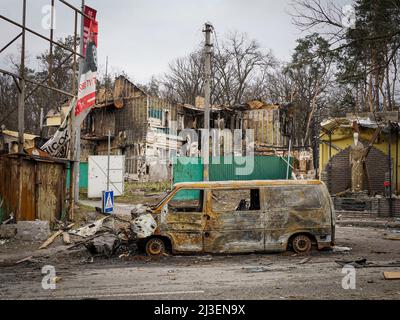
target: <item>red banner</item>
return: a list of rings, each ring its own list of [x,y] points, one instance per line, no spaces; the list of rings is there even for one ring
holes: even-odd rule
[[[83,54],[85,57],[86,53],[87,45],[90,31],[91,29],[91,23],[94,22],[97,24],[96,18],[97,14],[97,11],[85,5],[84,10],[85,15],[84,20],[84,33]],[[96,46],[97,44],[97,32],[96,34]],[[90,19],[85,16],[92,18]]]
[[[96,90],[97,68],[97,56],[98,34],[98,22],[95,20],[97,12],[92,8],[85,6],[84,13],[92,18],[92,19],[85,17],[84,22],[84,36],[83,41],[84,45],[83,54],[85,57],[81,70],[79,82],[77,104],[75,110],[75,117],[79,116],[84,111],[89,109],[96,104]]]

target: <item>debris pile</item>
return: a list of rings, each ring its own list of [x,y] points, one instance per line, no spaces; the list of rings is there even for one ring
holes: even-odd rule
[[[68,246],[67,250],[71,250],[83,246],[94,256],[103,256],[109,258],[113,256],[117,256],[123,258],[138,253],[138,239],[146,238],[154,234],[157,227],[157,223],[151,214],[151,210],[147,207],[143,205],[138,205],[133,208],[131,214],[116,214],[104,216],[98,219],[91,221],[87,224],[78,227],[73,224],[59,224],[59,230],[53,233],[42,245],[39,249],[44,249],[51,245],[58,237],[61,237],[63,244]],[[91,263],[90,259],[86,259],[84,263]]]

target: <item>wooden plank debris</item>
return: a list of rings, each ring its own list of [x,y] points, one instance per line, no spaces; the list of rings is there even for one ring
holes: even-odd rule
[[[400,280],[400,272],[384,272],[384,276],[385,280]]]
[[[70,237],[68,233],[67,232],[63,232],[62,237],[63,235],[63,240],[64,244],[69,245],[72,243],[70,239]]]
[[[39,250],[45,249],[46,248],[55,241],[55,239],[59,236],[64,233],[64,230],[60,230],[56,232],[51,236],[40,246]],[[70,224],[66,229],[68,230],[74,226],[74,224]]]
[[[384,238],[385,240],[400,241],[400,236],[388,236]]]

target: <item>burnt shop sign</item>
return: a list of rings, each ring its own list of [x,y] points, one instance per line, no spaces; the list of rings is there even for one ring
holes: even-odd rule
[[[42,150],[46,152],[50,155],[54,157],[61,158],[66,157],[68,145],[70,141],[70,137],[69,130],[70,129],[66,128],[62,130],[58,130],[53,138],[45,144],[42,148]]]

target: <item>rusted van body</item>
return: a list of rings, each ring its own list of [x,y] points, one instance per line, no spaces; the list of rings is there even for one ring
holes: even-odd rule
[[[154,208],[153,215],[157,223],[157,229],[152,237],[145,239],[146,250],[149,255],[160,255],[169,247],[173,253],[235,253],[280,252],[293,248],[296,252],[301,253],[309,252],[313,245],[319,249],[329,248],[334,244],[335,236],[335,218],[332,201],[325,185],[319,181],[293,181],[289,180],[279,181],[269,181],[202,182],[176,184],[171,192]]]

